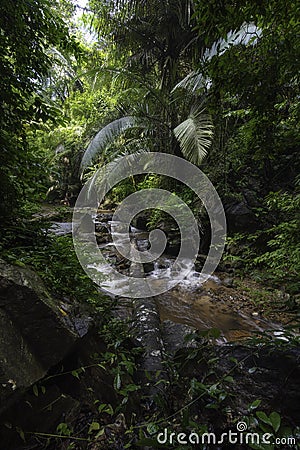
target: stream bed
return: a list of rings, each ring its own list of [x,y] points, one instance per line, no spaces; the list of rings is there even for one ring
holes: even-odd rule
[[[229,429],[236,430],[236,421],[254,414],[248,405],[260,404],[259,408],[267,413],[279,412],[283,424],[289,424],[288,435],[296,436],[299,419],[299,402],[300,358],[299,349],[284,329],[283,314],[271,317],[255,297],[255,292],[263,289],[272,296],[276,290],[271,291],[249,279],[242,281],[232,269],[223,268],[204,280],[201,272],[204,257],[200,255],[186,277],[177,283],[171,271],[176,257],[172,252],[166,252],[152,262],[142,264],[138,262],[132,263],[118,252],[112,241],[113,211],[98,211],[93,227],[99,248],[106,259],[105,263],[94,263],[94,267],[109,285],[112,269],[127,276],[146,278],[159,285],[163,283],[171,288],[154,297],[132,298],[114,295],[111,302],[107,302],[112,328],[98,327],[103,316],[67,297],[53,299],[54,314],[51,308],[45,316],[45,296],[40,290],[40,283],[30,271],[34,285],[31,289],[20,284],[25,269],[21,267],[10,267],[16,274],[10,301],[3,302],[6,309],[14,308],[15,330],[22,330],[19,347],[15,345],[8,360],[15,374],[8,373],[1,388],[15,401],[5,407],[0,425],[0,448],[7,450],[43,449],[62,450],[69,448],[88,450],[135,448],[142,435],[155,442],[155,437],[148,427],[161,416],[172,430],[184,429],[186,417],[190,418],[197,431],[206,427],[218,434]],[[23,335],[27,338],[29,351],[37,329],[41,330],[31,363],[43,361],[43,373],[32,372],[35,378],[19,389],[18,385],[24,382],[23,372],[18,367],[28,372],[29,366],[16,358],[16,349],[22,357],[24,350]],[[148,232],[130,226],[130,242],[142,252],[149,248]],[[52,224],[44,233],[53,233],[59,237],[71,234],[72,222],[52,217]],[[62,440],[57,432],[58,426],[68,424],[73,432]],[[10,331],[11,321],[4,317],[3,331]],[[28,442],[24,443],[16,430],[24,430]],[[3,298],[7,298],[6,281],[3,277]],[[98,409],[99,404],[110,408],[110,414]],[[69,342],[59,331],[70,337],[70,351],[64,348]],[[29,299],[34,306],[34,313],[27,306]],[[3,339],[3,351],[6,356],[7,341]],[[139,442],[138,448],[158,448],[147,444],[141,447]],[[112,297],[102,284],[100,289]],[[274,303],[269,299],[268,303],[274,311]],[[91,427],[95,423],[97,428],[91,433]],[[118,433],[112,435],[112,429],[117,429]],[[181,417],[180,411],[188,412]]]
[[[121,273],[128,275],[134,271],[142,272],[137,276],[146,277],[158,285],[166,280],[171,285],[169,290],[155,297],[155,300],[161,323],[168,321],[177,324],[181,324],[201,331],[216,329],[220,331],[220,338],[216,341],[219,343],[240,340],[267,330],[271,330],[275,337],[281,338],[282,332],[281,326],[273,321],[267,320],[253,308],[243,309],[243,299],[247,304],[248,300],[236,287],[232,276],[222,272],[213,274],[204,283],[201,274],[201,266],[193,267],[188,276],[174,287],[174,280],[171,275],[171,269],[176,257],[166,254],[162,255],[152,263],[140,264],[132,264],[118,253],[111,237],[111,231],[115,225],[112,221],[113,212],[103,210],[94,217],[95,231],[99,247],[107,262],[106,264],[96,264],[92,267],[109,278],[111,271],[116,269]],[[130,239],[141,252],[149,248],[148,232],[130,226]],[[57,235],[69,234],[72,229],[72,224],[54,222],[50,230]],[[130,299],[120,297],[118,301],[120,315],[129,317],[131,312]],[[119,289],[121,294],[123,288],[121,283]],[[108,288],[111,282],[107,280]],[[118,236],[119,240],[123,238]]]

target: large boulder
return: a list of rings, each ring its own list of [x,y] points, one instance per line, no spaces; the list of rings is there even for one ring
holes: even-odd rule
[[[254,212],[248,204],[244,201],[235,201],[224,205],[227,222],[228,228],[230,232],[235,232],[252,231],[256,229],[258,225],[258,222]]]
[[[10,406],[12,402],[18,400],[23,392],[29,387],[45,376],[49,369],[61,361],[74,348],[76,343],[88,332],[91,321],[87,315],[74,317],[71,311],[53,300],[45,288],[40,278],[30,269],[23,267],[13,266],[0,259],[0,414]]]

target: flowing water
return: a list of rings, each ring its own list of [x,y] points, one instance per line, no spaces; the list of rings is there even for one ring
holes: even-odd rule
[[[160,317],[162,322],[167,320],[192,327],[202,331],[214,328],[220,330],[223,341],[240,339],[268,329],[280,329],[279,327],[258,317],[247,316],[239,311],[235,311],[230,303],[226,299],[231,291],[237,291],[225,287],[221,279],[216,274],[212,275],[204,282],[201,273],[194,268],[189,273],[187,277],[174,286],[174,276],[171,276],[171,268],[176,258],[164,254],[152,263],[143,264],[130,264],[117,251],[111,239],[111,233],[118,224],[111,220],[112,214],[103,212],[94,217],[94,221],[101,251],[107,260],[105,264],[93,264],[92,267],[108,277],[116,268],[119,272],[130,275],[147,277],[158,284],[168,282],[170,289],[156,297],[156,302]],[[149,248],[148,233],[131,226],[130,231],[130,240],[141,252]],[[55,223],[52,228],[53,233],[60,235],[68,233],[72,230],[69,223]],[[124,282],[112,282],[108,280],[104,283],[108,288],[113,284],[114,288],[122,292]],[[122,242],[122,234],[116,236],[119,242]],[[120,304],[126,304],[126,300],[120,298]],[[186,261],[186,266],[190,265],[190,261]]]
[[[151,264],[144,264],[142,270],[143,276],[149,278],[159,284],[168,280],[170,290],[157,296],[156,299],[161,321],[169,321],[186,325],[203,331],[213,328],[220,330],[223,340],[234,340],[249,336],[254,333],[259,333],[267,329],[273,328],[278,329],[279,327],[258,317],[247,316],[241,312],[234,311],[231,305],[222,298],[223,290],[228,294],[231,290],[225,287],[221,280],[216,274],[212,275],[204,282],[200,272],[193,268],[188,275],[174,287],[174,279],[171,275],[171,268],[176,258],[164,254]],[[148,233],[131,226],[130,231],[131,239],[141,252],[149,249]],[[99,246],[110,262],[114,262],[117,268],[116,250],[112,242],[105,242]],[[119,268],[124,274],[131,272],[122,259],[119,263]],[[109,225],[111,231],[117,224],[113,222],[100,222],[101,227]],[[138,268],[134,267],[135,273]],[[111,269],[105,267],[106,271]],[[187,261],[187,266],[191,263]],[[100,271],[104,268],[99,267]]]

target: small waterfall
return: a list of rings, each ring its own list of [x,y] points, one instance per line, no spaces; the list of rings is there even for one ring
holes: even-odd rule
[[[277,334],[281,332],[280,327],[266,321],[261,318],[248,316],[239,310],[235,310],[231,294],[235,292],[225,287],[221,278],[214,274],[208,277],[198,271],[189,259],[182,260],[176,270],[174,265],[176,258],[164,253],[151,263],[142,263],[132,262],[119,253],[114,242],[112,242],[112,234],[118,246],[128,243],[134,248],[142,252],[149,250],[149,233],[132,226],[126,229],[121,222],[113,221],[113,213],[103,211],[99,214],[93,216],[96,237],[101,251],[105,258],[105,262],[98,262],[89,266],[107,278],[103,283],[103,289],[113,287],[116,296],[121,295],[128,282],[121,280],[110,281],[111,276],[115,270],[135,278],[146,277],[153,280],[158,284],[167,282],[168,291],[161,294],[155,298],[155,304],[150,300],[151,306],[145,304],[144,310],[156,311],[162,322],[169,321],[202,330],[213,328],[219,328],[224,340],[244,336],[248,336],[255,332],[260,332],[266,329],[275,329]],[[49,230],[57,235],[63,235],[71,232],[73,223],[59,223],[55,222]],[[136,316],[144,324],[146,315],[139,312]],[[136,310],[143,310],[142,302],[136,301],[135,306]],[[153,327],[159,328],[160,324],[153,321]],[[182,279],[182,271],[186,271],[187,275]],[[122,304],[122,298],[118,301]]]

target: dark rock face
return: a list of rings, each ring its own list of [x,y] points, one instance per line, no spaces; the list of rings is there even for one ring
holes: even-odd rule
[[[90,321],[89,317],[75,318],[55,303],[44,287],[39,277],[30,269],[9,265],[0,259],[0,414],[13,402],[19,399],[21,394],[29,387],[42,378],[50,368],[57,364],[71,351],[82,336],[88,332]]]
[[[138,214],[133,218],[132,222],[132,226],[133,226],[138,229],[143,230],[147,230],[147,224],[150,219],[150,215],[148,212],[148,214],[143,211],[143,212]]]
[[[178,256],[179,252],[180,252],[181,242],[180,235],[175,236],[170,235],[172,236],[168,237],[168,240],[166,248],[166,254],[172,256]]]
[[[229,231],[233,232],[242,231],[250,231],[256,229],[258,225],[256,217],[253,211],[246,202],[242,201],[238,202],[234,202],[224,205],[226,215],[227,223]]]
[[[187,341],[186,339],[188,335],[192,335],[194,333],[195,329],[187,325],[176,323],[169,320],[165,320],[161,325],[162,336],[163,340],[164,346],[165,351],[170,354],[175,354],[179,350],[183,348],[190,347],[194,347],[197,345],[195,340],[191,340]]]
[[[35,448],[43,448],[37,442],[37,438],[30,433],[31,429],[38,433],[55,433],[57,425],[63,422],[74,425],[75,429],[82,429],[82,421],[86,426],[97,413],[97,406],[95,400],[117,406],[117,399],[113,387],[113,381],[104,369],[95,364],[94,354],[107,351],[105,346],[95,331],[93,330],[74,346],[74,351],[70,353],[58,364],[49,370],[46,376],[35,385],[35,389],[30,388],[15,402],[5,410],[4,414],[0,415],[0,449],[11,450]],[[27,441],[25,445],[16,429],[24,430]],[[72,371],[78,372],[79,369],[80,375],[74,376]],[[82,367],[86,367],[84,371],[80,371]],[[53,448],[64,448],[60,446]],[[7,423],[12,425],[7,427]]]
[[[221,375],[226,373],[233,368],[232,356],[243,363],[243,367],[233,371],[233,375],[235,382],[232,390],[237,393],[237,397],[238,408],[242,410],[253,401],[257,399],[262,399],[262,407],[268,408],[271,407],[274,411],[279,411],[291,421],[298,425],[300,418],[299,404],[300,402],[300,371],[299,360],[300,352],[299,348],[273,348],[269,346],[254,349],[244,347],[240,345],[233,346],[225,346],[219,350],[220,361],[222,361],[218,369]],[[253,367],[257,370],[251,373]]]

